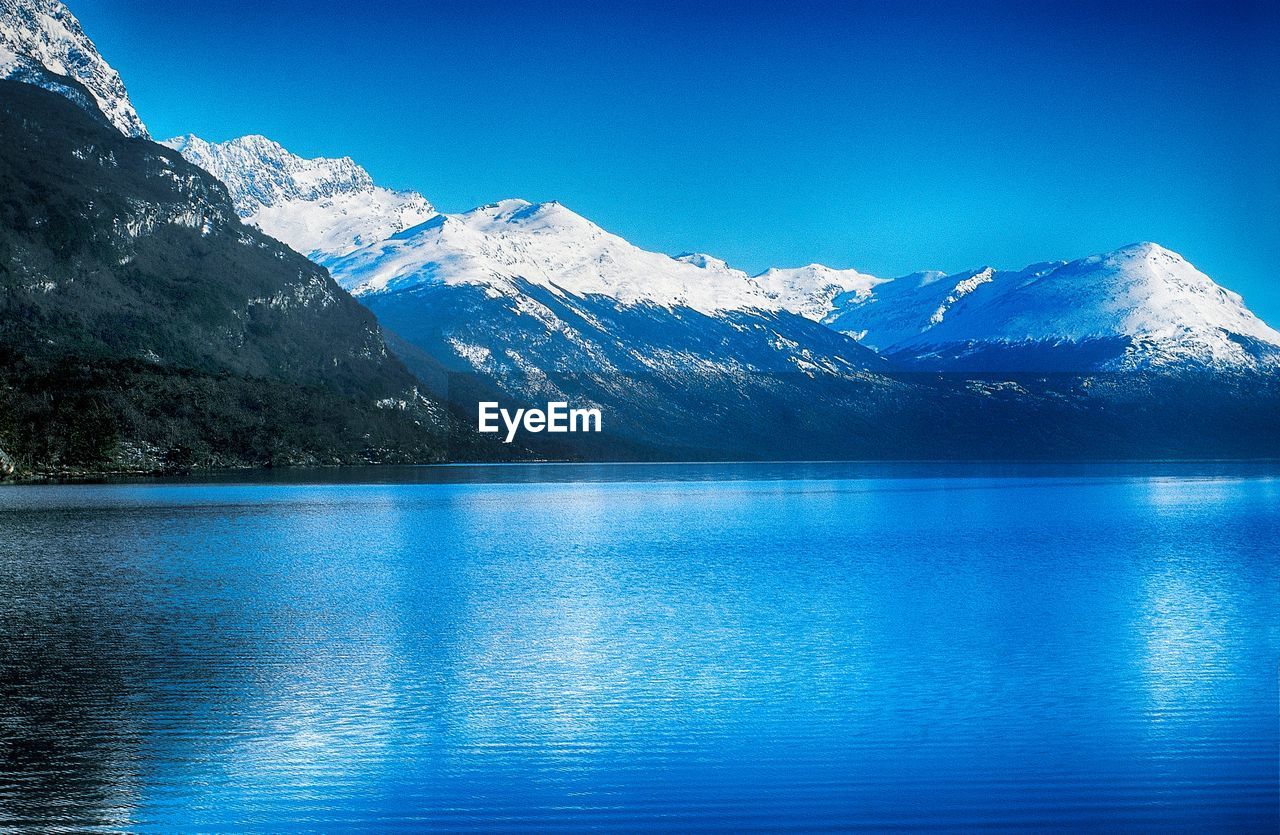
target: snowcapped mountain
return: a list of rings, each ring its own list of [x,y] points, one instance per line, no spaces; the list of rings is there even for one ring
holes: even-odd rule
[[[320,263],[383,240],[435,216],[434,207],[420,194],[409,191],[395,191],[375,185],[369,174],[351,159],[304,159],[263,136],[247,136],[221,143],[210,143],[189,134],[162,142],[224,182],[242,219]]]
[[[688,256],[676,258],[640,249],[558,204],[508,200],[460,214],[439,214],[413,228],[329,262],[333,277],[364,302],[377,310],[379,298],[420,299],[435,288],[470,288],[486,299],[503,300],[509,312],[535,320],[547,331],[571,335],[570,343],[584,344],[586,331],[612,343],[618,338],[604,329],[596,307],[608,307],[611,320],[631,309],[650,323],[702,327],[729,314],[799,320],[826,336],[830,331],[787,311],[782,297],[765,289],[757,280],[708,257]],[[809,364],[805,346],[774,332],[776,355],[771,358],[771,371],[796,370]],[[491,323],[491,335],[475,343],[455,346],[455,353],[464,360],[491,354],[512,330]],[[870,351],[841,336],[835,341],[854,360],[834,363],[844,370],[883,365]],[[630,355],[628,366],[644,367],[652,363],[647,344],[614,346]],[[549,357],[549,361],[564,369],[568,360]],[[593,357],[583,356],[583,369],[591,366]],[[423,308],[422,316],[433,316],[436,311]]]
[[[64,95],[85,107],[85,91],[111,124],[127,136],[148,138],[148,133],[132,104],[119,75],[102,57],[75,17],[60,0],[0,0],[0,77],[32,83]]]
[[[530,283],[560,295],[609,297],[626,305],[647,302],[670,307],[687,307],[706,313],[734,309],[779,310],[783,305],[744,273],[719,262],[695,263],[640,249],[555,202],[534,204],[521,200],[507,200],[460,214],[438,215],[416,227],[332,261],[329,265],[336,278],[358,296],[397,291],[427,283],[483,285],[499,293],[514,294],[517,283]]]
[[[630,449],[666,450],[663,455],[756,455],[788,445],[811,451],[834,443],[823,427],[854,423],[867,403],[892,397],[903,386],[882,375],[887,363],[855,341],[786,309],[787,298],[746,274],[708,256],[672,257],[642,250],[558,204],[508,200],[460,214],[440,214],[411,229],[329,262],[333,275],[409,345],[455,374],[448,397],[455,402],[477,399],[473,391],[496,392],[507,402],[540,403],[556,400],[599,406],[608,417],[609,431]],[[866,446],[870,435],[860,432],[835,442]],[[795,294],[806,279],[801,275],[790,288],[780,277],[774,284]]]
[[[562,295],[607,297],[623,304],[648,303],[672,308],[685,307],[707,314],[732,310],[787,311],[817,320],[830,311],[837,296],[865,296],[880,280],[851,270],[839,271],[817,265],[795,269],[774,269],[754,277],[706,254],[688,254],[675,257],[643,250],[555,202],[536,204],[514,198],[459,214],[437,215],[419,226],[329,262],[335,277],[358,296],[397,291],[427,283],[484,285],[497,293],[511,294],[517,283],[528,282]]]
[[[439,214],[422,195],[377,187],[366,171],[350,159],[304,159],[263,136],[250,136],[215,144],[190,135],[163,142],[225,182],[242,219],[329,267],[357,294],[394,291],[430,280],[453,284],[485,284],[501,290],[516,278],[571,294],[608,296],[624,303],[651,302],[700,310],[788,310],[818,321],[833,309],[837,297],[866,295],[880,280],[851,270],[837,270],[817,265],[793,269],[773,269],[754,277],[709,255],[691,254],[673,257],[640,249],[555,202],[535,204],[513,198],[458,214]]]
[[[106,230],[91,238],[147,238],[146,257],[125,256],[87,275],[144,275],[147,304],[131,304],[129,333],[116,334],[116,319],[103,319],[103,338],[117,345],[154,331],[193,355],[216,349],[231,369],[253,361],[252,374],[301,369],[329,375],[365,364],[343,384],[408,384],[407,375],[382,351],[377,325],[323,273],[264,237],[257,245],[270,263],[239,251],[256,240],[245,229],[224,241],[219,230],[238,229],[228,211],[321,264],[389,327],[388,344],[424,385],[463,411],[495,396],[525,406],[560,400],[602,408],[610,440],[593,452],[581,445],[551,454],[609,457],[862,457],[1148,456],[1276,454],[1280,393],[1280,335],[1250,313],[1241,300],[1170,251],[1147,243],[1076,261],[1039,264],[1019,271],[977,270],[949,276],[934,271],[892,280],[816,265],[750,275],[710,255],[647,252],[555,202],[504,201],[458,214],[439,213],[421,194],[384,189],[351,159],[305,159],[258,135],[215,144],[187,135],[164,143],[202,170],[181,178],[159,147],[116,137],[130,149],[151,148],[127,171],[116,171],[128,154],[102,155],[103,142],[79,143],[50,163],[55,173],[95,160],[92,175],[125,189],[128,176],[160,159],[163,178],[199,184],[217,217],[180,201],[171,216],[157,209],[138,218],[139,202],[106,205],[99,195],[85,204]],[[147,136],[117,75],[59,0],[0,0],[0,76],[55,90],[93,115],[93,121],[55,96],[6,80],[1,85],[50,99],[106,135]],[[245,284],[279,276],[286,290],[252,293],[250,314],[220,301],[196,322],[153,308],[163,282],[215,263],[191,258],[211,248],[226,255],[213,283]],[[92,310],[121,304],[119,288],[76,280],[74,290],[93,289]],[[1096,375],[1095,371],[1183,369],[1258,373]],[[53,303],[57,281],[43,279],[23,286],[40,304]],[[317,292],[326,321],[297,306]],[[236,322],[205,334],[200,329],[229,310]],[[181,290],[174,304],[203,303],[213,296]],[[373,342],[349,357],[347,331]],[[903,370],[974,372],[958,376],[897,373]],[[25,173],[12,170],[15,195],[28,186]],[[14,142],[26,143],[26,123],[14,122]],[[263,350],[246,351],[250,335]],[[198,229],[199,239],[173,229]]]
[[[1280,367],[1280,335],[1247,309],[1240,296],[1222,287],[1177,254],[1154,243],[1141,243],[1075,261],[1037,264],[1020,271],[1000,271],[989,268],[948,276],[926,272],[877,285],[868,296],[849,298],[825,319],[828,324],[901,363],[943,370],[1004,371],[1108,371],[1182,368],[1263,369]]]
[[[892,280],[816,265],[750,275],[712,256],[695,253],[673,257],[641,249],[559,204],[506,200],[458,214],[437,213],[420,194],[382,189],[352,160],[302,159],[264,137],[246,137],[217,145],[188,136],[166,143],[228,184],[239,213],[251,223],[328,266],[339,283],[371,307],[381,309],[380,298],[395,298],[399,327],[413,329],[402,316],[404,299],[440,296],[423,288],[481,288],[488,299],[503,298],[551,331],[583,333],[581,321],[566,320],[541,298],[555,298],[577,312],[569,317],[589,321],[579,306],[600,301],[626,308],[662,309],[677,317],[693,312],[714,320],[731,313],[791,315],[826,324],[906,368],[983,372],[1048,371],[1073,372],[1192,367],[1240,370],[1276,367],[1280,337],[1248,311],[1239,300],[1175,254],[1149,243],[1078,261],[1037,264],[1020,271],[977,270],[950,276],[930,271]],[[470,336],[453,359],[476,360],[486,347]],[[808,361],[792,354],[793,368]],[[508,325],[489,323],[495,334]]]
[[[868,298],[877,286],[883,284],[886,280],[851,270],[840,270],[816,264],[798,268],[772,268],[755,277],[756,281],[785,308],[805,317],[820,321],[827,317],[837,306]]]

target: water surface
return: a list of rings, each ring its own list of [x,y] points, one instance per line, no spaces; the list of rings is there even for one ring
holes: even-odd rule
[[[1277,706],[1280,612],[1280,470],[1271,465],[1094,465],[1018,467],[818,464],[450,468],[246,476],[234,481],[47,486],[0,489],[0,828],[229,831],[446,829],[1121,828],[1275,832],[1280,823],[1280,710]]]

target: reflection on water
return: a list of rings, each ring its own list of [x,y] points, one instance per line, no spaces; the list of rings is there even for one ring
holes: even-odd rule
[[[169,831],[634,828],[1116,827],[1276,831],[1280,799],[1277,667],[1280,651],[1280,481],[1267,465],[1166,465],[980,470],[929,465],[686,465],[663,468],[492,468],[401,471],[403,484],[364,472],[325,485],[314,475],[265,483],[143,483],[0,490],[0,827]]]

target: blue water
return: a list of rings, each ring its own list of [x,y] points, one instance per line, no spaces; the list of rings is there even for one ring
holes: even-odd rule
[[[271,483],[185,482],[23,487],[0,490],[0,830],[134,831],[693,829],[1066,828],[1276,832],[1280,822],[1280,470],[1270,465],[1128,465],[983,469],[936,465],[712,465],[707,466],[454,468],[282,475]]]

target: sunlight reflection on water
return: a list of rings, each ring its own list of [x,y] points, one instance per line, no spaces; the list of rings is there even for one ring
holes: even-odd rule
[[[1280,483],[1266,467],[1148,470],[1109,466],[976,473],[947,467],[832,465],[680,465],[667,482],[653,468],[596,470],[584,482],[506,468],[507,477],[348,478],[344,483],[153,483],[37,487],[0,491],[0,827],[124,830],[459,829],[1049,826],[1275,830],[1277,822],[1277,660],[1280,656]]]

